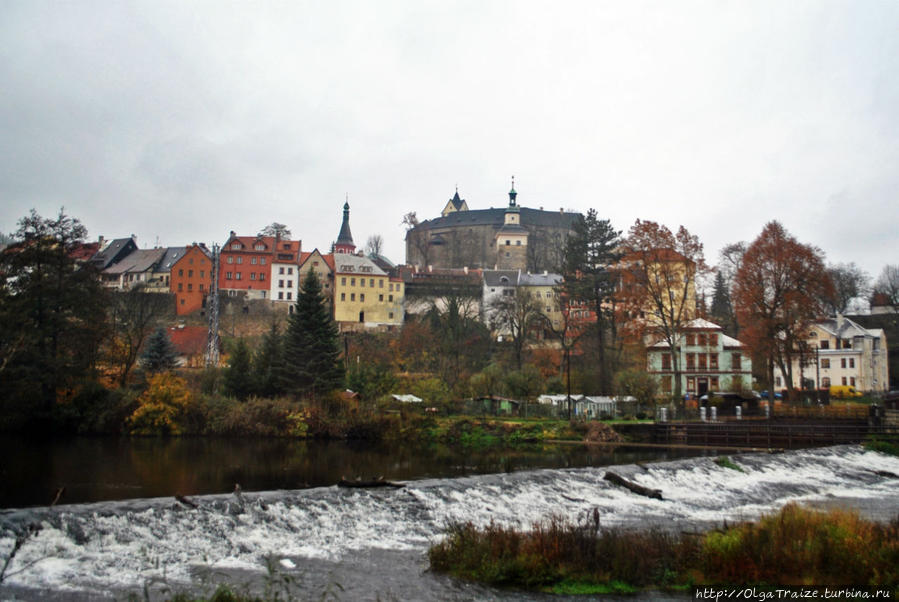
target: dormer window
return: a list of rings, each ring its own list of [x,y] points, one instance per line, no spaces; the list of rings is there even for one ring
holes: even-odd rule
[[[264,244],[260,243],[259,243],[254,246],[254,248],[255,250],[260,251],[264,251],[266,248]]]
[[[242,248],[242,244],[238,242],[236,242],[231,245],[232,250],[233,249],[238,249],[238,250]]]

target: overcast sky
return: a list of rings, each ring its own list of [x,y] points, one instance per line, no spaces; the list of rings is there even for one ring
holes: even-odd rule
[[[421,219],[436,217],[457,187],[472,209],[504,206],[513,173],[521,206],[586,210],[592,207],[624,232],[639,218],[687,228],[701,238],[711,264],[724,244],[754,238],[768,220],[777,219],[800,240],[823,248],[829,262],[856,262],[875,277],[885,263],[899,263],[899,6],[897,0],[644,2],[409,1],[401,2],[161,2],[5,0],[0,12],[0,231],[9,233],[32,207],[48,217],[62,206],[86,225],[92,238],[137,235],[140,247],[224,241],[231,229],[250,236],[272,221],[285,222],[307,250],[328,248],[338,234],[344,198],[349,194],[352,233],[359,247],[374,233],[384,236],[388,258],[404,261],[402,215],[415,210]]]

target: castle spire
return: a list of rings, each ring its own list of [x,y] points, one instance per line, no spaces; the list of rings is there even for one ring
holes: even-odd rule
[[[517,193],[514,186],[514,174],[512,177],[512,184],[511,189],[509,192],[509,197],[510,201],[509,203],[510,207],[515,206],[516,204]]]

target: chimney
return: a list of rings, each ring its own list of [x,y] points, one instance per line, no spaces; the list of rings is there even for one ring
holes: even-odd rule
[[[101,234],[98,239],[98,247],[100,251],[101,249],[102,251],[105,241],[104,237]]]

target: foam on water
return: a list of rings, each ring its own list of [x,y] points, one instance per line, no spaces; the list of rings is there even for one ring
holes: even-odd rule
[[[232,495],[197,496],[198,509],[189,509],[168,498],[0,512],[0,557],[5,559],[19,534],[32,522],[43,527],[20,548],[7,571],[7,585],[64,591],[68,588],[99,592],[130,587],[156,579],[189,583],[199,568],[261,571],[272,557],[288,569],[299,557],[338,561],[355,551],[377,549],[422,551],[437,539],[449,521],[471,521],[482,526],[492,521],[522,528],[553,513],[568,517],[585,517],[597,508],[603,525],[654,526],[689,529],[753,518],[793,500],[826,503],[860,500],[887,516],[899,512],[899,479],[879,476],[876,470],[899,474],[899,458],[868,452],[854,445],[773,455],[747,454],[730,457],[743,471],[718,466],[712,458],[698,458],[638,466],[535,471],[409,482],[404,489],[318,489],[243,494],[243,504]],[[607,469],[646,487],[662,490],[663,501],[639,496],[602,479]]]

